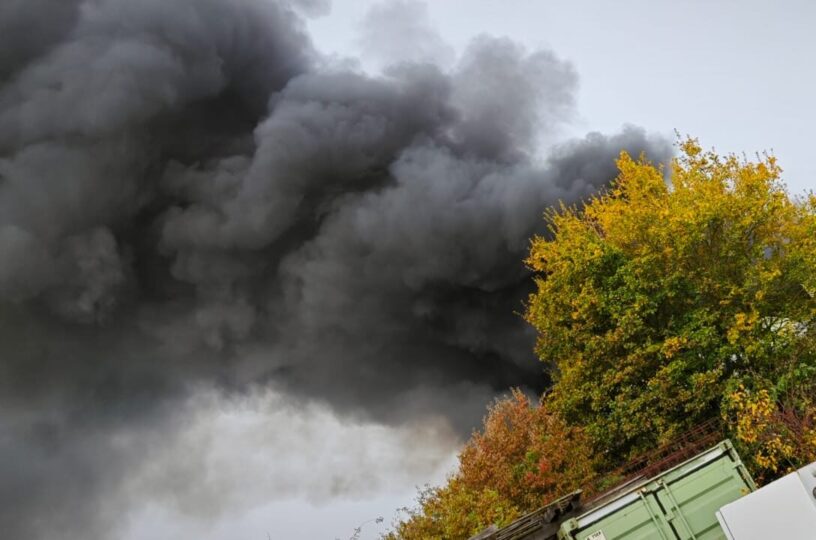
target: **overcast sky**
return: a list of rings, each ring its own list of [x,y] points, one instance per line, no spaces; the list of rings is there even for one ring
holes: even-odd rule
[[[772,2],[726,0],[648,1],[442,0],[389,3],[360,0],[335,0],[328,10],[322,0],[292,0],[309,11],[308,31],[315,47],[329,58],[326,63],[351,64],[373,74],[400,60],[428,62],[446,67],[454,64],[472,38],[481,34],[508,37],[533,51],[543,47],[573,66],[579,81],[573,119],[559,124],[558,141],[585,136],[591,130],[613,135],[629,124],[672,140],[674,131],[698,137],[704,146],[731,152],[773,151],[779,159],[792,192],[800,193],[815,186],[816,169],[810,149],[816,114],[811,103],[816,93],[814,68],[816,3],[805,1]],[[418,485],[439,483],[452,471],[461,439],[443,418],[418,416],[384,425],[357,419],[306,398],[291,399],[279,390],[258,385],[255,391],[237,396],[203,383],[168,422],[177,438],[151,443],[148,464],[126,472],[122,487],[99,513],[115,516],[116,538],[125,540],[348,539],[358,524],[383,516],[384,523],[367,523],[359,539],[371,539],[386,531],[398,507],[411,505]],[[111,444],[138,447],[133,440],[115,438]],[[568,83],[570,70],[560,70]],[[332,379],[335,371],[318,378]]]

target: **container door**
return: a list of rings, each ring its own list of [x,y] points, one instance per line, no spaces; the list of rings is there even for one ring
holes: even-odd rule
[[[727,453],[704,467],[688,475],[674,478],[670,475],[658,482],[659,488],[655,494],[662,510],[676,535],[682,540],[718,540],[726,538],[719,525],[716,514],[720,507],[750,492],[750,488],[741,475],[738,467],[729,457]]]
[[[600,512],[586,515],[579,520],[574,519],[562,525],[560,537],[577,540],[677,540],[672,534],[656,500],[650,495],[643,495],[639,493],[633,493]]]

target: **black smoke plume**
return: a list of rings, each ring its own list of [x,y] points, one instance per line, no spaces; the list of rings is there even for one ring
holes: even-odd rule
[[[320,4],[259,0],[10,0],[0,4],[0,411],[0,531],[8,539],[102,538],[115,513],[98,510],[105,494],[116,489],[129,466],[154,443],[152,427],[171,423],[173,405],[202,383],[238,393],[253,385],[274,386],[296,399],[321,400],[338,411],[389,423],[440,413],[465,430],[474,425],[488,399],[514,385],[541,390],[547,378],[531,353],[532,337],[517,314],[531,281],[521,262],[531,234],[542,232],[542,211],[554,202],[580,202],[614,177],[614,160],[621,148],[663,159],[667,147],[636,130],[554,145],[560,126],[570,119],[577,77],[571,67],[548,51],[529,52],[506,39],[478,37],[449,70],[422,62],[399,63],[376,77],[320,57],[312,47],[298,10]]]

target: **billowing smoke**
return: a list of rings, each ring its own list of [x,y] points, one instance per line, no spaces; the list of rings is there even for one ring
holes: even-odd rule
[[[448,69],[426,61],[398,62],[376,77],[319,56],[309,43],[301,13],[325,9],[323,2],[277,2],[266,0],[13,0],[0,3],[0,530],[9,539],[103,538],[118,509],[101,510],[105,495],[119,488],[125,473],[175,429],[177,404],[203,385],[231,394],[269,386],[296,400],[322,402],[342,414],[391,423],[442,414],[463,431],[473,426],[488,399],[514,385],[540,390],[548,379],[531,353],[532,337],[517,314],[531,281],[521,262],[530,236],[542,231],[541,212],[556,201],[578,202],[614,177],[614,159],[621,149],[662,159],[668,148],[633,128],[611,137],[594,134],[576,142],[556,143],[560,127],[571,118],[577,78],[571,66],[548,51],[530,52],[506,39],[478,37]],[[388,37],[372,32],[366,41]]]

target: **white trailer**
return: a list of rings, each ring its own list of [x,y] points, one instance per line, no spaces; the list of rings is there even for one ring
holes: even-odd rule
[[[723,506],[717,513],[717,518],[728,540],[816,540],[816,461],[767,485],[756,491]]]

